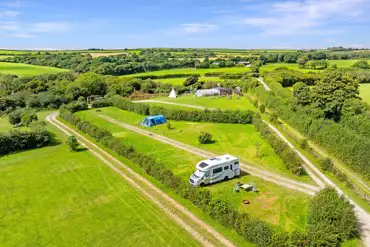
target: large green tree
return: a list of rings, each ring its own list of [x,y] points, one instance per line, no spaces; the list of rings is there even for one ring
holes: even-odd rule
[[[358,235],[358,223],[354,212],[353,207],[343,195],[339,196],[337,192],[334,188],[326,188],[317,193],[310,203],[308,217],[308,229],[310,246],[338,246],[339,243],[343,241],[354,237]]]
[[[105,95],[107,92],[107,84],[104,82],[103,77],[95,73],[90,72],[83,74],[79,75],[77,79],[75,80],[75,84],[79,86],[85,95],[85,96],[94,95]]]
[[[343,105],[346,100],[359,98],[359,84],[356,78],[348,74],[341,70],[336,70],[328,72],[324,75],[322,79],[318,82],[313,92],[313,96],[316,106],[320,108],[325,112],[325,116],[332,119],[339,120],[341,113]]]
[[[293,85],[293,102],[300,105],[307,105],[311,103],[312,99],[311,99],[312,97],[310,89],[307,85],[302,82],[298,82]]]

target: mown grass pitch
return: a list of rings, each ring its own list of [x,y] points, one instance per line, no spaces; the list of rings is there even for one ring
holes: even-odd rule
[[[63,72],[69,71],[65,69],[54,68],[54,67],[39,66],[24,64],[16,63],[12,63],[0,62],[0,73],[7,74],[14,74],[20,76],[33,76],[43,74],[51,74]]]
[[[248,213],[263,220],[265,220],[286,230],[292,230],[305,227],[306,221],[306,213],[308,202],[310,197],[304,194],[284,188],[258,178],[246,175],[244,175],[239,178],[216,184],[207,187],[212,193],[216,197],[228,200],[234,207],[242,212]],[[132,145],[137,151],[149,155],[165,165],[187,182],[190,175],[195,169],[195,165],[203,158],[152,139],[147,137],[125,129],[117,125],[111,123],[99,117],[95,110],[91,110],[76,113],[81,117],[98,126],[106,128],[128,145]],[[132,124],[137,124],[135,117],[128,112],[113,108],[103,108],[101,113],[108,115],[118,120]],[[233,188],[238,180],[243,183],[254,182],[260,190],[260,193],[247,192],[233,193]],[[175,138],[175,135],[180,135],[180,131],[179,122],[170,121],[174,129],[168,132],[165,125],[159,127],[153,131],[166,136],[185,142],[180,138]],[[187,128],[184,127],[183,134],[184,138],[189,135],[189,139],[193,139],[194,135],[187,129],[193,129],[200,130],[197,125],[190,123]],[[249,199],[252,203],[247,206],[242,203],[242,199]],[[220,141],[214,145],[222,145],[219,136],[215,135],[216,140]],[[249,131],[246,135],[251,136],[250,141],[255,140]],[[203,128],[210,129],[210,123]],[[241,134],[245,132],[245,129],[240,129]],[[264,153],[267,147],[263,144]],[[227,145],[228,140],[222,139]],[[223,131],[227,132],[227,127]],[[203,145],[201,148],[207,149]],[[213,129],[209,132],[214,133]]]
[[[118,175],[88,151],[70,152],[64,143],[66,136],[51,126],[47,128],[55,133],[62,144],[13,154],[0,158],[0,220],[0,242],[2,246],[168,246],[199,246],[197,242],[164,213],[128,184]],[[8,130],[9,126],[1,129]]]
[[[162,97],[154,98],[154,100],[158,100],[163,101],[177,103],[186,104],[205,107],[208,108],[231,109],[241,109],[239,110],[255,109],[255,107],[248,101],[246,97],[239,96],[233,96],[230,98],[227,96],[218,97],[220,96],[200,97],[195,97],[192,95],[181,95],[180,97],[174,98]],[[179,106],[171,105],[172,108],[177,108]],[[165,106],[165,104],[162,105]],[[192,108],[187,108],[190,109]]]
[[[360,87],[360,96],[363,100],[369,104],[370,104],[370,84],[361,84]]]

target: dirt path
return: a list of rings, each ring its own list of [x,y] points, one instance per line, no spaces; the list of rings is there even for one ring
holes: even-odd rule
[[[313,195],[320,190],[318,187],[286,178],[271,172],[267,171],[242,163],[240,163],[242,170],[254,176],[259,177],[267,181],[295,190],[311,195]],[[107,121],[129,130],[130,130],[142,135],[147,136],[158,141],[165,143],[194,154],[203,157],[208,158],[215,157],[218,155],[192,146],[191,146],[152,132],[130,125],[119,121],[105,115],[99,114],[98,116],[106,120]]]
[[[91,152],[95,156],[102,161],[113,170],[160,208],[172,219],[204,246],[227,246],[231,247],[236,246],[213,228],[201,220],[180,204],[159,189],[153,184],[143,177],[128,167],[98,146],[74,130],[57,120],[56,117],[59,113],[54,113],[46,117],[46,120],[68,135],[75,135],[78,139],[80,144]],[[191,224],[187,223],[190,221]]]
[[[259,77],[261,78],[256,78],[258,82],[260,82],[263,86],[266,91],[271,91],[271,90],[267,84],[263,81],[263,78]]]

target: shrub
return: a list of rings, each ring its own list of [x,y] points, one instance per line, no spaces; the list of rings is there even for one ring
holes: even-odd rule
[[[72,135],[73,136],[70,136],[67,140],[66,144],[67,144],[71,152],[72,151],[76,151],[78,146],[78,142],[76,137]]]
[[[263,114],[265,113],[265,105],[261,104],[259,107],[259,111]]]
[[[212,142],[212,135],[210,133],[206,132],[201,132],[201,133],[198,137],[198,142],[201,144],[208,144]]]
[[[308,141],[306,138],[304,139],[300,142],[300,148],[305,149],[309,148],[308,147]]]
[[[47,145],[51,143],[52,137],[50,133],[44,130],[36,130],[32,131],[26,132],[15,131],[0,133],[0,155],[2,155],[18,151],[36,148],[42,147]]]
[[[320,167],[324,170],[327,171],[332,171],[333,169],[333,163],[331,159],[329,158],[323,158],[325,159],[321,159],[319,162]]]
[[[24,111],[23,111],[21,115],[21,123],[26,126],[29,126],[31,122],[39,120],[38,119],[37,114],[33,111],[28,109]]]
[[[10,124],[15,125],[20,124],[21,122],[21,116],[22,112],[21,110],[18,110],[14,111],[10,113],[9,112],[8,119]]]

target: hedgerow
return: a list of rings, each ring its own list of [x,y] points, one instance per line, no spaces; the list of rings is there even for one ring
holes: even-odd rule
[[[38,148],[49,145],[52,140],[52,136],[48,131],[44,130],[35,130],[33,131],[24,132],[18,131],[13,131],[2,133],[0,133],[0,155],[3,155],[23,150],[33,149],[34,148]]]

